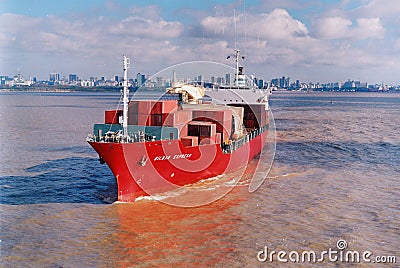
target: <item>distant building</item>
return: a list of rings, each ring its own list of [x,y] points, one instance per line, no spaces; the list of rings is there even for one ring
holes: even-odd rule
[[[94,81],[86,80],[82,80],[84,81],[80,81],[82,82],[80,83],[82,87],[94,87],[95,84]]]
[[[349,81],[344,82],[341,87],[341,88],[347,90],[345,89],[350,89],[355,88],[355,82],[353,81],[347,80]]]
[[[164,81],[163,77],[156,77],[156,86],[161,87],[163,87],[165,85],[165,81]]]
[[[265,83],[263,79],[259,79],[258,82],[258,86],[260,89],[264,88]]]
[[[274,79],[272,79],[271,82],[272,86],[278,87],[280,82],[280,79],[276,78]]]
[[[137,86],[139,87],[141,86],[146,82],[145,75],[141,74],[142,73],[137,73],[136,78]]]
[[[232,74],[229,73],[225,74],[225,81],[226,85],[230,85],[231,83],[231,75]]]
[[[58,73],[50,73],[49,76],[49,81],[52,82],[56,82],[60,81],[60,74]]]
[[[75,74],[69,74],[69,78],[68,81],[70,82],[74,82],[78,81],[78,76]]]
[[[6,85],[6,80],[7,82],[9,80],[8,76],[0,76],[0,85]]]

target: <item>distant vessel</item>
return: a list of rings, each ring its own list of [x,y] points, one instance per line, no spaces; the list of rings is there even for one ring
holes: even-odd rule
[[[246,166],[248,162],[260,153],[265,144],[269,127],[268,106],[268,90],[259,89],[253,85],[252,81],[247,81],[239,62],[239,50],[235,50],[236,72],[234,85],[230,86],[222,85],[211,88],[204,88],[203,86],[173,81],[170,87],[166,89],[165,98],[157,100],[129,100],[128,79],[127,72],[131,61],[124,55],[123,64],[123,110],[105,111],[105,122],[94,126],[93,134],[88,134],[87,141],[99,155],[100,161],[107,164],[116,178],[118,189],[118,201],[131,202],[140,196],[152,195],[171,190],[208,178],[235,171]]]

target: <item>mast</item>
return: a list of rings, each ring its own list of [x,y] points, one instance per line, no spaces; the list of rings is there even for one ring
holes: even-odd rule
[[[238,80],[239,76],[239,56],[240,50],[238,49],[233,50],[235,51],[235,55],[236,69],[236,74],[235,85],[237,88],[239,84],[238,82],[239,78]]]
[[[127,69],[130,68],[130,59],[123,55],[123,104],[123,135],[126,139],[128,136],[128,109],[129,99],[128,80],[128,76]]]

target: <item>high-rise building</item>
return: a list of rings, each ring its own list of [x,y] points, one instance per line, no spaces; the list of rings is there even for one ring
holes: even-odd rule
[[[279,87],[281,88],[285,88],[285,82],[286,80],[284,76],[283,75],[279,82]]]
[[[264,86],[265,84],[263,79],[259,79],[258,82],[258,86],[260,89],[264,88]]]
[[[77,81],[78,80],[78,76],[75,74],[69,74],[69,82]]]
[[[142,73],[137,73],[136,78],[137,85],[138,87],[142,86],[145,82],[146,81],[145,76],[145,75],[140,74]]]
[[[159,87],[163,87],[165,85],[165,81],[164,81],[163,77],[156,77],[156,85]]]
[[[231,81],[231,77],[230,73],[226,73],[228,74],[225,74],[225,79],[226,85],[230,85]]]
[[[50,73],[49,76],[49,81],[53,82],[57,82],[60,81],[60,74],[58,73]]]
[[[277,87],[279,84],[279,79],[275,78],[271,80],[271,85]]]

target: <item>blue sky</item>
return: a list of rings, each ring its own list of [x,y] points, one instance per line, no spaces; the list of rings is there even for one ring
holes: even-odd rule
[[[66,76],[70,73],[77,73],[80,77],[99,76],[111,77],[120,73],[120,59],[122,54],[128,55],[133,61],[133,73],[140,72],[150,75],[170,65],[193,60],[207,60],[225,63],[225,55],[230,54],[235,45],[247,54],[245,65],[247,72],[268,80],[283,75],[306,82],[311,81],[318,82],[343,81],[350,79],[365,81],[372,83],[400,83],[400,6],[398,0],[335,0],[297,0],[195,1],[167,1],[123,0],[117,1],[77,0],[61,1],[39,0],[0,0],[0,75],[13,75],[19,72],[25,77],[36,76],[40,79],[48,79],[49,72],[58,72]]]

